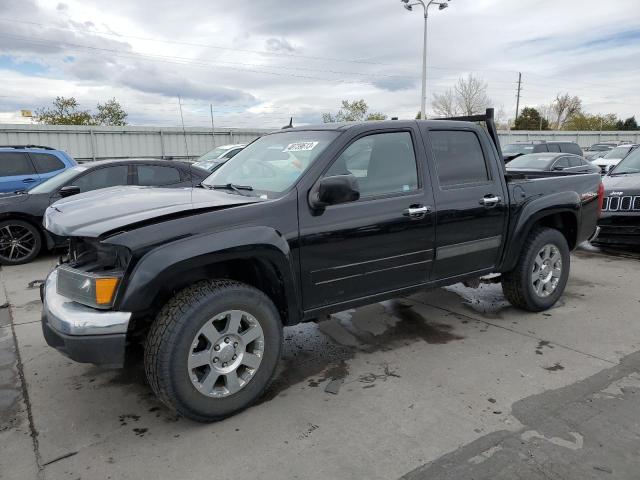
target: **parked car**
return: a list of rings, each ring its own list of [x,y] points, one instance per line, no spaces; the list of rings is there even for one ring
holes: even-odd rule
[[[76,161],[65,152],[50,147],[33,145],[14,145],[12,146],[0,146],[0,193],[9,192],[25,191],[70,168],[77,165]]]
[[[602,157],[604,155],[613,148],[619,144],[616,142],[605,142],[592,145],[585,150],[583,155],[585,159],[591,160]]]
[[[556,152],[567,153],[582,156],[583,152],[577,143],[573,142],[557,141],[534,141],[530,142],[519,142],[507,145],[502,148],[502,152],[504,160],[507,163],[518,156],[531,153]]]
[[[608,172],[614,167],[625,157],[632,151],[639,146],[636,144],[623,144],[612,149],[603,156],[592,161],[592,163],[598,166],[601,170],[602,174],[606,174]]]
[[[194,164],[199,167],[208,170],[209,172],[213,172],[228,160],[232,158],[244,148],[246,147],[246,144],[234,144],[230,145],[225,145],[217,147],[198,158]]]
[[[110,160],[93,162],[75,166],[25,192],[0,197],[0,265],[14,265],[27,263],[34,259],[43,248],[50,249],[62,245],[65,239],[51,234],[42,228],[42,218],[47,207],[60,199],[82,193],[119,185],[130,185],[176,187],[189,187],[200,182],[208,176],[208,172],[185,162],[155,160]],[[97,206],[90,195],[80,195],[86,199],[87,213],[91,214]]]
[[[603,178],[605,193],[602,216],[598,222],[599,232],[593,242],[609,245],[631,245],[640,246],[640,149],[636,149],[626,157]]]
[[[559,171],[577,173],[599,173],[600,169],[583,158],[577,155],[558,153],[536,153],[519,156],[510,161],[506,166],[507,172],[538,171],[542,171],[546,172]]]
[[[164,403],[186,417],[201,421],[219,420],[251,405],[265,390],[274,374],[283,342],[283,327],[358,306],[499,272],[506,297],[515,306],[533,312],[552,307],[563,293],[569,274],[570,250],[594,233],[603,191],[599,173],[514,179],[506,177],[491,109],[486,116],[460,117],[466,121],[428,120],[361,122],[289,128],[258,138],[204,181],[201,188],[142,191],[129,187],[99,191],[92,197],[65,199],[46,210],[44,224],[50,234],[71,237],[69,257],[48,276],[43,287],[43,330],[47,343],[77,361],[122,365],[129,351],[143,338],[145,368],[151,387]],[[357,159],[358,177],[352,171],[351,158]],[[358,151],[370,151],[364,163]],[[484,120],[488,130],[473,122]]]

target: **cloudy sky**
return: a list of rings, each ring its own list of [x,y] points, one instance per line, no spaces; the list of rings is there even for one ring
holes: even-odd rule
[[[341,99],[365,99],[372,110],[400,117],[413,117],[419,109],[422,36],[422,16],[417,10],[405,12],[399,0],[255,0],[251,1],[189,0],[0,0],[0,123],[20,122],[19,110],[48,105],[56,95],[76,97],[84,109],[115,96],[125,107],[131,124],[177,126],[180,122],[177,96],[181,95],[186,126],[210,125],[210,104],[217,127],[281,127],[293,114],[295,123],[319,122],[323,111],[336,111]],[[514,117],[517,72],[523,72],[522,106],[548,104],[559,91],[581,96],[586,111],[593,113],[614,113],[624,117],[640,113],[640,0],[451,0],[448,10],[433,9],[429,15],[428,92],[441,92],[468,72],[484,80],[496,108],[502,108],[506,117]]]

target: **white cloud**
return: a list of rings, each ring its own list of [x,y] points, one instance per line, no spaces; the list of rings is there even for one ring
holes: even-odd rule
[[[373,111],[382,111],[391,116],[412,117],[419,108],[422,25],[421,12],[407,13],[396,0],[302,2],[293,0],[262,0],[258,2],[228,2],[205,0],[139,0],[132,2],[105,0],[0,0],[0,112],[4,112],[0,119],[13,118],[19,109],[48,105],[56,95],[75,95],[85,109],[114,96],[127,108],[131,122],[174,125],[179,122],[176,95],[183,96],[185,122],[193,126],[210,124],[210,103],[214,105],[214,122],[227,126],[281,126],[292,115],[300,121],[319,121],[321,112],[337,109],[341,99],[365,98]],[[518,71],[524,72],[522,106],[547,103],[560,91],[580,95],[587,110],[629,116],[640,112],[640,95],[636,88],[640,50],[639,7],[637,0],[617,0],[616,7],[594,0],[452,0],[449,9],[441,12],[434,9],[429,18],[428,93],[439,92],[452,85],[458,77],[471,72],[489,84],[489,96],[512,117],[515,106],[515,84]]]

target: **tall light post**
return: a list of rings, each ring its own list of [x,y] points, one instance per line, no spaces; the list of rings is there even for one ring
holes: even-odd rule
[[[448,7],[448,3],[450,0],[440,2],[433,0],[431,0],[426,3],[422,0],[417,0],[413,3],[410,3],[411,0],[401,0],[406,10],[412,11],[414,6],[420,5],[423,7],[424,17],[423,53],[422,72],[422,83],[421,106],[421,120],[426,118],[426,60],[427,44],[427,35],[428,13],[429,7],[432,5],[438,5],[438,9],[442,10]]]

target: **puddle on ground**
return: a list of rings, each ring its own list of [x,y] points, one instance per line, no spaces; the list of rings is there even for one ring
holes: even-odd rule
[[[477,288],[466,287],[461,283],[446,287],[443,290],[454,293],[463,299],[463,303],[464,307],[486,318],[498,319],[502,317],[503,311],[512,307],[503,294],[501,284],[482,284]]]

